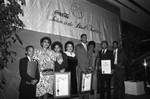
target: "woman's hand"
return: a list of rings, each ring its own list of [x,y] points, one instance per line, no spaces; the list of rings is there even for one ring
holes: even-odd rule
[[[60,72],[63,73],[65,72],[65,69],[61,69]]]
[[[57,53],[57,55],[56,59],[59,64],[62,64],[63,60],[62,55],[61,53]]]
[[[64,59],[60,59],[56,61],[60,64],[62,64],[63,60]]]

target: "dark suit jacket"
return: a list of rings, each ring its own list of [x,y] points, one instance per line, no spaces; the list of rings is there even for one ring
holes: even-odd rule
[[[19,89],[20,93],[22,91],[29,91],[27,87],[27,82],[31,82],[31,80],[37,79],[39,82],[39,73],[38,68],[36,74],[36,78],[33,78],[27,74],[27,67],[29,59],[27,57],[23,57],[25,58],[20,59],[19,66],[19,70],[21,78],[21,80]]]
[[[68,65],[67,55],[64,53],[62,53],[62,56],[63,60],[62,64],[59,64],[56,60],[55,63],[55,72],[60,72],[60,70],[65,69],[67,69]]]
[[[100,67],[101,65],[101,60],[111,60],[111,69],[114,69],[114,63],[113,52],[107,49],[107,50],[103,56],[102,51],[103,50],[99,51],[99,55]]]
[[[77,69],[83,71],[83,70],[87,70],[88,68],[88,61],[87,52],[83,45],[80,43],[81,44],[77,44],[75,47],[75,52],[78,62],[78,64]]]
[[[124,66],[126,62],[126,56],[124,50],[122,48],[118,48],[117,59],[117,65],[115,66],[119,67],[118,66],[122,68],[123,64]]]

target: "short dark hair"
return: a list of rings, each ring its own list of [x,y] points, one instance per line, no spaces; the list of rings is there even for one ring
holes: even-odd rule
[[[29,48],[33,48],[33,49],[35,48],[31,45],[27,46],[26,45],[25,51],[28,51]]]
[[[40,43],[40,44],[43,48],[42,42],[43,43],[44,40],[48,40],[50,46],[52,42],[51,41],[50,37],[44,36],[46,37],[41,38]]]
[[[118,41],[113,41],[113,45],[115,42],[118,46]]]
[[[105,41],[102,41],[101,44],[101,46],[104,42],[108,47],[108,43],[105,39]]]
[[[89,41],[88,46],[93,45],[94,47],[94,49],[96,45],[94,41]]]
[[[88,36],[85,34],[81,34],[80,38],[84,37],[82,36]]]
[[[67,51],[67,45],[70,44],[72,45],[74,51],[74,43],[71,41],[67,41],[65,44],[65,51]]]
[[[58,45],[59,46],[61,50],[59,51],[63,52],[63,46],[61,42],[60,41],[57,41],[53,42],[53,43],[51,47],[52,50],[54,50],[55,46]]]

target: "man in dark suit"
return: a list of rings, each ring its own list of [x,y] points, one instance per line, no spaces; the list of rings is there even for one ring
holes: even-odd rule
[[[21,78],[21,80],[19,90],[20,94],[19,95],[19,99],[35,99],[36,85],[37,84],[39,79],[39,76],[38,67],[36,73],[36,77],[34,78],[30,76],[27,72],[28,65],[28,61],[33,61],[32,58],[32,57],[34,53],[34,47],[32,46],[27,46],[26,48],[27,56],[21,59],[20,60],[19,66],[19,70]]]
[[[81,80],[80,82],[81,78],[80,79],[81,75],[81,71],[82,72],[86,73],[87,72],[89,68],[88,69],[88,64],[87,49],[87,35],[86,34],[82,34],[81,37],[81,43],[76,45],[75,48],[75,52],[78,62],[77,69],[76,67],[77,75],[77,82],[78,92],[81,92],[79,91],[80,89],[80,88]],[[80,94],[79,97],[81,99],[88,99],[89,98],[89,94],[82,94],[84,95]]]
[[[125,99],[125,87],[124,83],[125,77],[124,67],[126,60],[126,58],[123,48],[119,47],[121,48],[118,48],[118,43],[119,42],[115,41],[113,43],[113,48],[114,62],[114,69],[113,78],[113,82],[114,86],[113,87],[114,91],[114,95],[113,99]]]
[[[111,99],[111,75],[113,71],[113,65],[114,67],[113,60],[113,55],[112,51],[108,50],[108,42],[106,41],[102,41],[101,45],[102,49],[103,50],[99,51],[99,57],[100,65],[99,69],[101,69],[100,72],[100,76],[99,74],[100,78],[99,76],[100,86],[100,99],[104,99],[105,95],[105,90],[107,94],[107,99]],[[105,73],[107,74],[103,73],[102,68],[102,61],[104,60],[110,60],[111,67],[110,71],[111,69],[110,73]]]

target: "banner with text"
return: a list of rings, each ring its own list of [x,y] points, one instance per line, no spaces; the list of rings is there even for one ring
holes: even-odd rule
[[[120,36],[120,23],[119,16],[108,11],[104,9],[89,2],[81,0],[26,0],[26,6],[23,6],[22,8],[24,12],[24,16],[20,18],[23,20],[23,21],[26,27],[24,28],[31,30],[37,31],[40,32],[49,33],[57,35],[64,36],[77,39],[80,39],[80,35],[83,33],[87,34],[88,38],[88,40],[94,40],[94,41],[99,43],[103,40],[107,40],[110,44],[114,40],[118,40]]]

